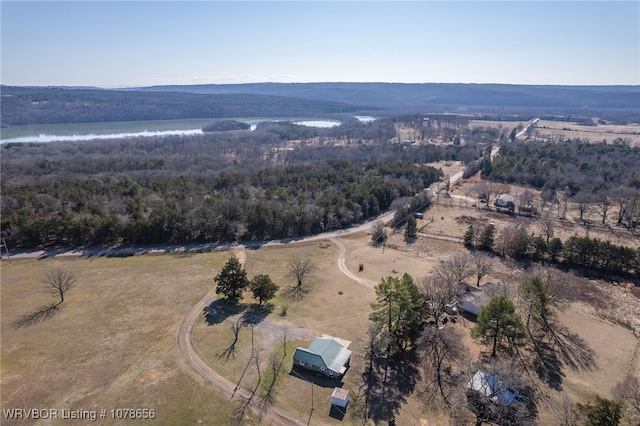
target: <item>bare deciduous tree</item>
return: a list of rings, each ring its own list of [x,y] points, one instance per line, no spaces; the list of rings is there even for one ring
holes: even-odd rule
[[[583,216],[589,213],[591,205],[593,201],[593,197],[589,190],[585,189],[577,193],[571,200],[577,205],[579,213],[579,219],[584,222],[587,220]]]
[[[496,192],[498,186],[495,182],[481,181],[474,185],[474,191],[480,199],[485,199],[487,203],[487,208],[489,208],[491,200],[491,196]]]
[[[474,252],[472,256],[473,257],[472,268],[474,272],[477,279],[476,286],[480,288],[480,282],[483,277],[491,273],[493,266],[493,260],[487,255],[478,252]]]
[[[606,224],[606,221],[610,212],[612,205],[612,201],[606,189],[604,189],[595,196],[595,208],[598,214],[602,219],[602,224]]]
[[[621,401],[623,401],[631,409],[633,417],[640,417],[640,376],[633,376],[629,374],[622,381],[615,385],[612,390],[612,394]]]
[[[420,280],[418,284],[419,289],[424,298],[422,309],[424,313],[434,318],[436,326],[440,323],[438,322],[445,312],[445,306],[453,301],[455,294],[453,286],[453,280],[448,280],[439,275],[435,275],[426,277]]]
[[[629,201],[633,198],[635,190],[627,187],[618,187],[613,190],[612,194],[612,198],[615,202],[618,208],[617,220],[616,224],[622,224],[626,211]]]
[[[64,303],[64,295],[74,286],[77,281],[77,277],[74,273],[62,268],[58,268],[48,271],[45,275],[43,282],[45,285],[47,291],[55,295],[59,295],[61,300],[60,300],[59,304]]]
[[[448,269],[457,283],[461,283],[467,278],[473,275],[473,266],[470,257],[467,253],[457,253],[452,257],[444,261],[443,262],[443,267]]]
[[[535,197],[532,191],[526,189],[519,195],[519,201],[518,205],[519,211],[524,212],[532,213],[533,211]]]
[[[465,350],[461,337],[455,330],[446,330],[435,327],[429,327],[425,332],[420,344],[424,348],[427,367],[427,376],[431,376],[432,380],[428,385],[428,388],[433,387],[433,391],[429,393],[431,398],[439,393],[443,402],[448,406],[452,405],[451,394],[456,391],[449,384],[445,377],[445,369],[455,362],[459,360],[464,356]]]
[[[380,220],[376,220],[372,225],[371,230],[371,236],[372,244],[375,248],[381,245],[386,241],[387,236],[384,223]]]
[[[290,260],[287,273],[287,277],[293,280],[295,284],[289,292],[294,298],[299,299],[308,291],[307,286],[308,282],[312,277],[315,271],[315,266],[310,259],[303,259],[296,256]]]
[[[557,400],[553,401],[551,405],[551,409],[557,420],[560,426],[578,426],[578,416],[576,410],[575,405],[565,392],[562,392],[560,396]]]
[[[549,244],[549,240],[554,236],[554,228],[555,230],[554,223],[553,219],[550,213],[547,212],[544,216],[540,218],[539,222],[541,226],[543,235],[545,235],[546,239],[546,243]]]

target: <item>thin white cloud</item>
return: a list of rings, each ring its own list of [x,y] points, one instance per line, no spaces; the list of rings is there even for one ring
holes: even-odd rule
[[[149,79],[149,84],[157,85],[174,84],[225,84],[246,83],[269,82],[303,82],[303,78],[298,75],[287,75],[245,74],[234,76],[198,76],[176,77],[156,77]]]

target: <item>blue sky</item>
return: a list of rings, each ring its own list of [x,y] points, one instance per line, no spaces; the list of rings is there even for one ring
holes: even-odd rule
[[[579,85],[640,84],[640,2],[636,1],[535,1],[412,1],[408,2],[352,1],[227,2],[222,1],[174,2],[133,1],[113,2],[74,1],[68,2],[1,1],[0,6],[1,22],[1,83],[11,85],[84,85],[111,87],[165,84],[237,83],[270,81],[291,82],[347,81],[362,82],[446,82]]]

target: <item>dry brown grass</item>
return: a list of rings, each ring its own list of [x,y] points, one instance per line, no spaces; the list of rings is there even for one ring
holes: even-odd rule
[[[595,143],[599,143],[604,140],[610,144],[617,138],[621,138],[629,141],[631,146],[636,146],[640,145],[640,126],[624,125],[609,125],[585,126],[574,123],[562,122],[556,121],[540,120],[535,127],[535,133],[541,137],[550,138],[556,141],[561,135],[566,139],[571,139],[578,138]]]
[[[585,126],[570,122],[544,120],[540,120],[536,125],[533,136],[553,140],[579,138],[583,140],[587,140],[593,143],[599,143],[606,139],[606,143],[611,143],[617,138],[625,139],[630,141],[631,146],[636,146],[640,145],[640,126],[635,125],[609,125]],[[470,128],[479,127],[491,127],[508,129],[509,130],[518,126],[524,126],[528,122],[522,121],[493,121],[471,120],[469,124]]]
[[[503,128],[509,130],[509,131],[514,128],[518,126],[523,126],[527,124],[527,121],[506,121],[474,120],[469,120],[469,127],[473,129],[474,128],[482,127],[486,128],[490,127],[499,128]]]
[[[202,384],[182,362],[172,346],[177,326],[194,304],[214,285],[213,278],[228,257],[228,252],[185,256],[148,256],[119,259],[87,259],[2,262],[2,407],[103,408],[126,406],[157,408],[159,424],[182,424],[213,420],[227,423],[236,404]],[[280,332],[283,326],[300,331],[306,338],[290,335],[282,382],[277,387],[275,404],[308,419],[312,393],[310,383],[290,374],[294,345],[306,346],[314,336],[329,334],[352,341],[353,362],[344,379],[344,387],[356,394],[364,366],[364,342],[374,290],[348,279],[337,268],[338,248],[328,240],[245,251],[249,278],[256,274],[269,274],[281,288],[293,284],[286,275],[288,261],[295,256],[312,259],[317,269],[309,292],[302,301],[292,301],[280,295],[272,301],[274,308],[255,329],[254,344],[259,348],[263,374],[271,352],[282,353]],[[637,340],[632,333],[601,314],[640,316],[640,301],[628,288],[597,281],[574,280],[581,289],[578,300],[558,315],[561,324],[584,339],[594,352],[597,368],[590,371],[564,369],[563,387],[574,400],[585,401],[595,394],[608,395],[611,387],[629,371],[640,371],[640,357],[636,350]],[[370,235],[362,233],[340,237],[346,249],[346,265],[350,272],[377,284],[385,276],[401,276],[405,271],[417,279],[428,274],[439,260],[465,250],[461,244],[422,237],[412,244],[405,243],[401,234],[392,235],[384,250],[370,246]],[[250,357],[251,333],[248,327],[242,328],[235,357],[225,361],[218,355],[233,341],[227,319],[208,326],[202,317],[193,329],[193,344],[201,358],[230,381],[238,381]],[[34,325],[17,329],[10,326],[14,320],[51,300],[42,290],[41,278],[48,269],[60,266],[77,272],[80,279],[57,314]],[[442,203],[427,212],[435,221],[427,226],[428,232],[463,235],[469,220],[494,221],[498,227],[507,225],[512,216]],[[440,414],[429,413],[418,394],[409,395],[395,418],[399,425],[446,424],[447,419]],[[520,265],[497,259],[493,273],[482,281],[498,281],[515,288],[525,272]],[[331,387],[314,386],[313,391],[314,410],[311,419],[312,424],[339,424],[328,416]],[[463,319],[451,327],[459,328],[471,358],[477,358],[483,349],[469,337],[473,323]],[[250,366],[240,385],[252,390],[257,380],[255,366]],[[543,402],[541,406],[541,424],[552,424],[552,414]],[[355,421],[355,410],[349,410],[344,423]],[[545,389],[545,401],[556,397],[555,391]],[[278,315],[282,306],[288,306],[286,317]],[[247,293],[245,303],[255,303]]]
[[[433,217],[434,221],[424,227],[424,232],[439,233],[458,237],[462,237],[471,223],[477,223],[483,226],[490,222],[495,223],[497,237],[506,226],[518,223],[526,227],[529,232],[538,235],[543,235],[543,230],[539,216],[512,215],[498,211],[492,206],[488,211],[485,203],[480,205],[472,189],[475,182],[464,182],[453,189],[451,198],[441,197],[432,208],[426,212],[425,219]],[[622,227],[614,226],[617,211],[614,206],[608,214],[607,225],[602,225],[602,219],[595,210],[595,204],[584,217],[588,222],[580,221],[578,207],[572,203],[568,203],[564,220],[559,218],[558,206],[547,205],[540,213],[549,213],[554,220],[554,236],[565,240],[572,236],[596,238],[609,241],[616,244],[634,247],[640,247],[640,234]],[[526,188],[513,185],[500,185],[500,192],[506,192],[518,197]],[[538,190],[527,188],[536,198],[537,206],[541,205]],[[418,227],[422,226],[419,221]]]
[[[154,408],[158,415],[153,424],[178,424],[193,423],[213,417],[230,418],[235,404],[201,383],[182,362],[172,346],[178,325],[192,307],[213,284],[212,278],[228,255],[220,253],[190,256],[145,256],[141,257],[50,260],[2,262],[1,313],[2,317],[2,408],[46,408],[69,409]],[[48,302],[51,298],[42,291],[41,280],[46,271],[60,266],[76,273],[80,279],[54,316],[29,326],[14,329],[15,320]]]
[[[361,363],[359,354],[362,350],[361,339],[365,336],[370,308],[369,304],[375,297],[373,290],[358,284],[344,276],[337,267],[338,248],[328,240],[288,246],[267,247],[256,250],[247,250],[246,268],[249,278],[257,274],[268,274],[282,288],[278,296],[272,300],[273,310],[254,329],[254,346],[259,349],[262,373],[266,372],[269,357],[275,350],[281,353],[282,331],[284,327],[294,327],[308,339],[301,339],[289,331],[287,347],[288,352],[283,364],[283,381],[277,385],[275,405],[297,413],[302,418],[309,418],[311,403],[311,384],[291,374],[292,361],[291,357],[296,346],[307,346],[313,338],[326,334],[352,341],[350,348],[355,354],[352,360],[352,366],[344,378],[345,388],[355,390]],[[237,383],[242,377],[241,386],[252,391],[257,381],[257,373],[253,362],[249,363],[251,356],[251,330],[247,326],[241,329],[235,358],[224,360],[218,356],[234,339],[228,326],[230,319],[210,327],[202,320],[195,325],[193,336],[194,346],[204,361],[231,381]],[[281,295],[283,289],[294,284],[287,276],[288,263],[294,256],[311,259],[315,267],[307,295],[301,301],[295,301]],[[328,416],[332,388],[315,386],[313,391],[314,409],[312,423],[330,423],[334,420]],[[256,303],[247,292],[244,299],[245,304]],[[283,306],[288,307],[285,317],[279,314]]]

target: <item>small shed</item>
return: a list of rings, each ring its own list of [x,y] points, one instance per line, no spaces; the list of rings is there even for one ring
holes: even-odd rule
[[[340,407],[345,408],[348,403],[348,390],[336,387],[333,391],[331,397],[331,404]]]

